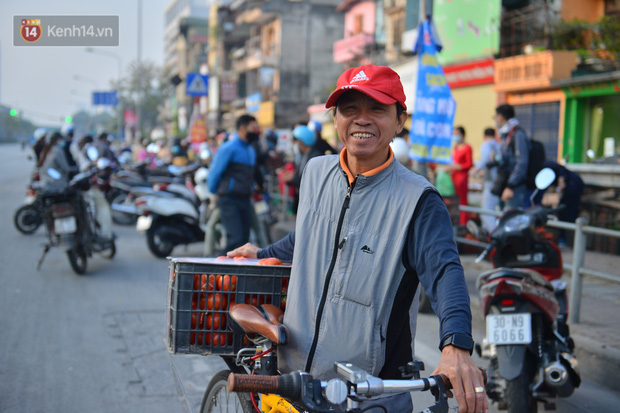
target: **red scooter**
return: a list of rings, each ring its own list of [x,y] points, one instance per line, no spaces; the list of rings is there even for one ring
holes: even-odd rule
[[[473,223],[468,224],[469,231],[480,237],[488,236],[491,245],[477,258],[479,263],[488,253],[494,269],[481,274],[477,281],[482,311],[486,321],[486,337],[476,349],[479,355],[490,360],[487,371],[489,378],[486,388],[488,397],[498,404],[498,409],[507,409],[509,413],[537,412],[538,402],[544,403],[545,409],[555,409],[554,398],[570,396],[581,381],[574,352],[574,344],[569,334],[566,283],[560,281],[563,270],[561,253],[556,245],[541,235],[541,231],[551,214],[562,208],[550,209],[537,206],[526,210],[516,209],[506,211],[490,234],[485,234]],[[549,186],[556,177],[549,168],[538,173],[537,186],[540,191]]]

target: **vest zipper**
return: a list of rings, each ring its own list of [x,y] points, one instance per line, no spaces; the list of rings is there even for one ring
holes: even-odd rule
[[[341,241],[339,241],[346,210],[348,209],[352,192],[357,178],[356,178],[348,188],[340,214],[336,234],[333,254],[332,258],[325,281],[321,299],[317,313],[315,330],[313,340],[307,360],[305,371],[309,373],[311,368],[314,356],[318,343],[318,339],[322,316],[326,300],[330,282],[335,266],[339,249],[344,245],[346,238]]]

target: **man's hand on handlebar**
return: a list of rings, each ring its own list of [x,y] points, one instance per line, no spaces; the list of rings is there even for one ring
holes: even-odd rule
[[[444,375],[449,379],[452,387],[452,392],[448,392],[450,398],[454,394],[458,403],[459,413],[488,413],[488,402],[485,391],[485,382],[482,373],[475,363],[467,350],[460,349],[451,345],[447,345],[442,352],[442,357],[440,363],[431,375]]]
[[[257,258],[257,254],[260,248],[250,243],[246,243],[246,244],[231,251],[227,252],[226,256],[230,258],[239,257],[253,258]]]

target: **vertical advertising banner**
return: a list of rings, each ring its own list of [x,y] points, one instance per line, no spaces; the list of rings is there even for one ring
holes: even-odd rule
[[[447,164],[452,163],[451,142],[456,105],[445,77],[436,55],[437,47],[431,34],[429,22],[424,20],[420,25],[416,48],[418,55],[418,67],[417,90],[415,105],[412,115],[410,134],[411,147],[410,152],[410,158],[420,161],[427,161]]]

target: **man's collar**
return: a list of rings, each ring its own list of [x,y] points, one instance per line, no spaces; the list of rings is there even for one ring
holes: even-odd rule
[[[347,164],[347,150],[345,146],[340,153],[340,165],[343,170],[346,174],[348,178],[349,184],[353,183],[356,177],[352,174]],[[366,172],[362,173],[361,175],[368,177],[375,175],[385,169],[389,166],[393,159],[393,152],[391,146],[389,148],[389,155],[387,161],[378,167]]]

